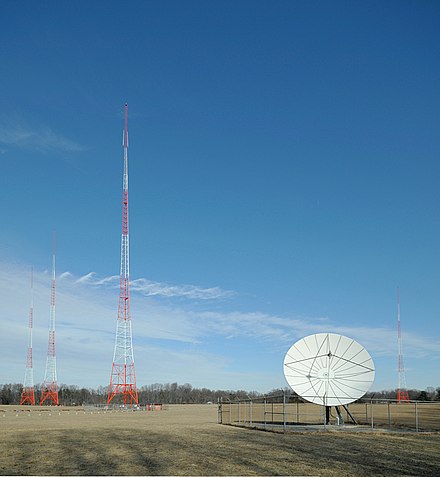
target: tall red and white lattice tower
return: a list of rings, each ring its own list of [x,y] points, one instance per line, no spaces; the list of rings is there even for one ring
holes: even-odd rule
[[[52,266],[51,297],[50,302],[50,315],[49,330],[48,347],[46,364],[45,375],[41,390],[40,405],[44,404],[59,405],[58,394],[58,389],[56,363],[55,331],[55,315],[56,293],[55,257],[55,231],[54,233],[53,245]]]
[[[401,332],[400,309],[400,291],[398,288],[397,295],[397,310],[398,332],[398,380],[397,401],[398,403],[405,402],[409,402],[409,398],[408,391],[406,388],[406,382],[404,365],[403,358],[403,353]]]
[[[113,399],[117,396],[122,396],[122,400],[124,404],[138,404],[138,392],[136,386],[136,377],[135,373],[130,306],[129,259],[129,237],[128,192],[128,104],[125,104],[124,111],[123,154],[123,176],[122,199],[122,224],[121,247],[120,280],[120,284],[118,312],[115,343],[112,367],[108,392],[107,404],[110,404]]]
[[[33,375],[32,343],[33,321],[33,269],[31,275],[31,300],[29,312],[28,329],[28,345],[26,363],[25,374],[24,378],[23,387],[20,400],[20,405],[28,404],[31,405],[35,405],[35,395]]]

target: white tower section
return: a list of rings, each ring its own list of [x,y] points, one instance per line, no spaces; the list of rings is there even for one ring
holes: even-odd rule
[[[45,373],[44,381],[42,385],[42,393],[40,401],[42,405],[46,400],[50,400],[53,405],[58,405],[58,395],[57,372],[56,359],[55,336],[55,324],[56,284],[55,261],[55,231],[54,233],[52,264],[51,298],[50,303],[50,310],[49,333],[48,348]]]

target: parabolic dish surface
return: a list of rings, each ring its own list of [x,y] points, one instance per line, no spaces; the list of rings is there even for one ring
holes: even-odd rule
[[[327,406],[335,406],[348,404],[362,397],[369,389],[374,381],[375,371],[373,360],[365,348],[353,339],[338,334],[326,333],[320,333],[305,337],[294,344],[287,352],[284,359],[284,373],[289,386],[300,396],[310,402]]]

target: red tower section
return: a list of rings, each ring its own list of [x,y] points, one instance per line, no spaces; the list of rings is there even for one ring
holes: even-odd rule
[[[118,313],[115,344],[113,360],[109,386],[107,404],[110,404],[113,399],[118,395],[122,397],[123,404],[138,404],[138,392],[136,386],[136,379],[134,361],[130,307],[129,250],[129,224],[128,191],[128,105],[125,103],[124,114],[123,151],[123,177],[122,200],[122,224],[121,247],[120,282]]]

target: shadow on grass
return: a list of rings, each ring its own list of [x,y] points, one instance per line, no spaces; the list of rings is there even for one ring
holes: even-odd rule
[[[21,435],[20,442],[10,443],[12,447],[11,451],[13,455],[3,455],[1,470],[1,475],[161,475],[161,465],[148,455],[148,447],[144,446],[138,435],[126,430],[102,431],[95,430],[47,431],[41,435],[31,434]]]
[[[429,476],[440,475],[440,436],[414,435],[372,435],[344,433],[301,433],[284,435],[222,426],[214,426],[208,430],[178,428],[166,431],[137,430],[114,428],[79,429],[11,432],[1,440],[2,456],[0,463],[0,475],[250,475],[290,475],[354,476],[377,475],[398,476],[406,475]]]

